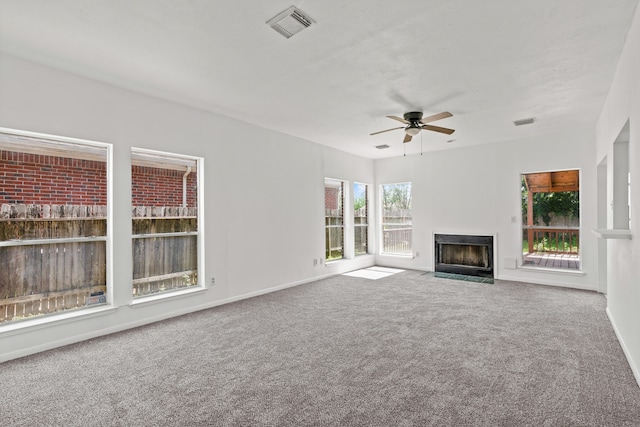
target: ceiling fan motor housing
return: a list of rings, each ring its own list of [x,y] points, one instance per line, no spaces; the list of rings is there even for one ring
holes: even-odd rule
[[[421,130],[421,123],[419,122],[422,118],[423,114],[422,112],[409,112],[404,114],[404,119],[410,123],[405,129],[405,133],[411,136],[416,136]]]
[[[413,122],[417,122],[421,120],[423,116],[423,112],[409,112],[404,114],[404,118],[405,120],[413,123]]]

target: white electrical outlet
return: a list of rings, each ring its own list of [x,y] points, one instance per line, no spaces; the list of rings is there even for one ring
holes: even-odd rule
[[[215,277],[211,277],[211,285],[214,285],[215,283]]]

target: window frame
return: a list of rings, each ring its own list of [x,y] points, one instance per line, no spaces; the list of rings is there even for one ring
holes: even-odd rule
[[[582,187],[582,172],[580,168],[560,168],[556,169],[519,173],[520,185],[519,198],[524,203],[524,191],[527,190],[527,211],[522,207],[520,233],[520,245],[521,249],[519,257],[521,268],[540,270],[551,270],[559,272],[582,273],[582,212],[583,208],[581,191]],[[542,226],[528,224],[529,216],[535,219],[534,209],[536,205],[535,194],[573,193],[577,193],[578,212],[577,221],[578,225],[546,225]],[[550,176],[548,180],[551,191],[544,191],[539,188],[546,188],[538,185],[538,191],[531,191],[525,176],[546,175]],[[555,174],[570,174],[576,174],[577,183],[573,184],[563,183],[565,191],[558,191],[557,178],[550,178]],[[557,260],[557,254],[576,254],[574,259]],[[571,185],[577,186],[577,190],[565,190]],[[545,260],[545,253],[554,255]],[[573,246],[577,246],[576,252],[571,252]],[[557,216],[548,215],[549,221]],[[525,240],[529,249],[524,250]],[[547,209],[546,213],[557,213]],[[557,251],[561,245],[564,251]],[[542,256],[542,261],[535,261]],[[568,244],[569,251],[564,250]],[[530,252],[530,248],[534,248],[534,252]],[[576,241],[574,245],[574,231]],[[536,250],[541,247],[541,251]],[[570,214],[569,218],[573,219]]]
[[[345,242],[347,237],[346,234],[347,228],[345,210],[348,199],[346,192],[348,187],[348,182],[344,180],[325,177],[323,186],[324,190],[323,194],[324,204],[324,231],[325,237],[324,241],[325,251],[325,263],[331,263],[347,259],[346,248]],[[337,211],[341,211],[341,214],[337,216],[327,216],[327,188],[340,188],[340,195],[338,203]],[[341,233],[341,243],[342,247],[341,252],[341,257],[329,259],[328,255],[332,252],[331,247],[330,229],[340,229]],[[329,218],[339,219],[341,224],[326,224]]]
[[[413,185],[411,181],[404,181],[400,182],[388,183],[380,184],[379,189],[379,222],[380,226],[378,228],[380,232],[379,241],[379,251],[380,255],[407,258],[413,257],[413,246],[412,242],[413,238]],[[408,251],[398,252],[385,251],[385,225],[394,225],[391,223],[385,223],[385,213],[384,200],[385,192],[384,190],[385,186],[398,186],[400,185],[409,185],[409,201],[411,217],[409,220],[408,225],[410,225],[410,230],[409,235],[410,241]],[[398,223],[407,225],[406,222]]]
[[[65,319],[88,316],[114,309],[113,279],[113,144],[96,141],[0,127],[0,139],[4,139],[5,143],[0,142],[1,148],[20,153],[71,159],[104,162],[105,166],[104,183],[104,208],[100,210],[104,213],[104,235],[35,239],[20,239],[0,242],[0,249],[6,247],[29,246],[64,244],[78,244],[96,242],[104,242],[104,293],[87,295],[84,300],[86,305],[55,310],[22,319],[8,320],[0,323],[0,331],[16,330],[37,325],[44,325]],[[43,201],[43,205],[60,205],[60,203],[54,203]],[[91,158],[97,152],[96,159]],[[11,147],[15,143],[15,149]],[[90,218],[103,218],[97,217],[86,217]]]
[[[196,270],[197,279],[194,284],[158,292],[148,293],[137,296],[133,296],[133,286],[136,280],[132,278],[131,306],[138,305],[201,291],[207,289],[206,285],[204,263],[205,258],[204,253],[204,178],[204,158],[196,156],[135,147],[131,147],[132,171],[134,166],[134,157],[155,159],[154,162],[159,164],[163,162],[172,161],[186,166],[191,163],[195,163],[196,191],[195,197],[196,203],[196,230],[184,232],[151,233],[133,234],[132,228],[131,245],[137,239],[172,237],[183,237],[196,236],[196,247],[195,251],[196,259]],[[131,179],[132,190],[131,194],[132,224],[134,220],[133,212],[135,208],[133,204],[133,175]],[[132,260],[135,266],[135,253],[132,248]]]
[[[353,221],[353,234],[354,238],[353,247],[353,251],[354,257],[365,255],[369,254],[371,249],[370,246],[369,232],[370,220],[370,185],[363,183],[354,181],[352,186],[353,190],[353,203],[350,205],[354,208],[352,213]],[[364,218],[365,222],[364,224],[358,224],[356,221],[356,211],[355,206],[356,200],[356,186],[364,186],[364,202],[365,216],[360,218]],[[356,248],[356,241],[358,234],[357,228],[364,228],[365,250],[364,252],[358,252]]]

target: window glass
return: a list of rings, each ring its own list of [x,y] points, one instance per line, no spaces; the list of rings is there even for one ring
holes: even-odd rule
[[[325,181],[325,260],[330,261],[344,258],[344,182],[337,180],[327,178]]]
[[[521,189],[523,240],[523,266],[568,269],[580,269],[580,235],[579,170],[566,170],[561,171],[528,173],[521,176]]]
[[[173,291],[198,285],[198,247],[199,243],[198,190],[199,160],[192,157],[133,149],[132,154],[132,178],[133,294],[134,298]]]
[[[0,131],[0,248],[0,322],[14,321],[107,303],[110,298],[107,285],[107,188],[109,145],[60,137],[10,131]]]
[[[354,217],[354,252],[356,256],[368,253],[368,187],[366,184],[354,183],[354,207],[353,211]]]
[[[382,253],[393,255],[412,255],[412,203],[411,182],[406,183],[384,184],[381,187],[382,223]]]

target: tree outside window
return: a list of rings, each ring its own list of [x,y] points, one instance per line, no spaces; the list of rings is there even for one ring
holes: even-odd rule
[[[393,255],[412,255],[412,201],[411,182],[406,183],[386,184],[381,185],[382,222],[382,253]]]
[[[354,252],[356,256],[368,253],[368,187],[366,184],[354,183]]]
[[[579,268],[580,226],[579,170],[565,170],[563,171],[528,173],[521,176],[521,193],[523,236],[523,264],[529,266],[574,269]]]

